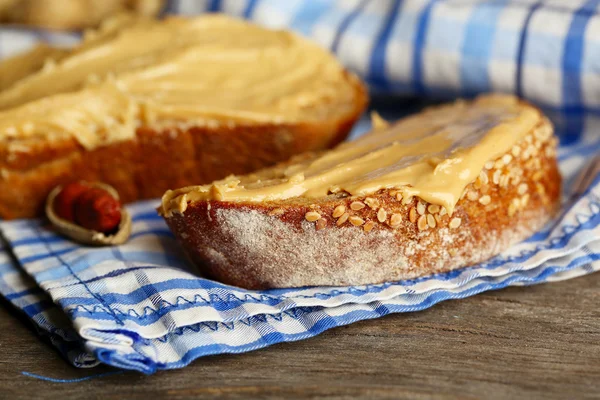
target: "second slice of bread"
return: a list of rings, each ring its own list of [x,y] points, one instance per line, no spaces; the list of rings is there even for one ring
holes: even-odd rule
[[[366,106],[367,92],[361,81],[346,70],[325,50],[289,32],[270,30],[224,16],[203,16],[195,19],[171,18],[161,21],[125,18],[107,22],[99,31],[87,34],[82,44],[69,51],[55,51],[44,46],[0,64],[0,71],[4,71],[0,94],[0,218],[7,219],[40,216],[45,197],[54,186],[74,180],[102,181],[115,187],[124,202],[160,196],[167,188],[209,182],[231,174],[244,174],[283,161],[296,154],[328,148],[343,140]]]

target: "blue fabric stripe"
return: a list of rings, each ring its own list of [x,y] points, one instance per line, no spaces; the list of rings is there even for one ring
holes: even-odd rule
[[[80,246],[76,246],[74,242],[70,242],[61,237],[56,236],[43,239],[39,237],[29,237],[13,241],[12,247],[16,248],[24,246],[30,246],[36,244],[60,244],[58,243],[74,245],[73,247],[61,249],[62,250],[55,250],[55,253],[60,254],[65,254],[73,250],[80,249]],[[150,235],[168,238],[174,238],[172,232],[165,227],[158,229],[150,229],[143,231],[133,233],[130,237],[130,240],[133,239]],[[45,258],[43,254],[37,254],[30,257],[25,257],[23,262],[30,262]]]
[[[210,0],[209,3],[207,10],[209,12],[217,12],[221,11],[221,0]]]
[[[341,38],[352,21],[359,15],[360,15],[370,0],[361,0],[355,8],[349,13],[346,16],[342,21],[337,30],[331,45],[331,50],[333,53],[337,53],[338,48]]]
[[[567,33],[562,61],[563,77],[562,83],[563,99],[563,103],[567,106],[581,107],[583,103],[581,87],[582,72],[581,68],[582,64],[584,41],[585,32],[592,15],[590,12],[596,9],[600,3],[600,0],[588,0],[575,14]],[[568,125],[570,139],[567,143],[574,141],[577,136],[583,130],[584,118],[582,114],[575,115],[571,114],[571,118]],[[566,109],[566,114],[569,114]]]
[[[26,263],[30,263],[50,258],[56,256],[64,255],[76,250],[80,248],[78,247],[72,247],[74,248],[70,248],[59,250],[57,250],[52,253],[40,253],[30,256],[21,258],[19,262]]]
[[[522,78],[525,54],[525,50],[527,43],[528,31],[531,19],[537,10],[543,5],[543,1],[539,1],[533,4],[529,9],[523,26],[521,32],[519,43],[519,49],[517,57],[517,65],[515,81],[516,94],[520,97],[523,97],[523,85]]]
[[[22,297],[33,295],[38,295],[45,294],[45,293],[40,287],[36,286],[35,287],[17,292],[4,295],[5,298],[10,301],[18,299]]]
[[[290,29],[298,32],[306,36],[309,36],[315,23],[319,20],[320,16],[325,14],[333,7],[333,3],[328,0],[313,0],[309,1],[302,1],[300,7],[296,13],[290,24]]]
[[[427,32],[430,19],[431,12],[434,6],[437,2],[437,0],[428,0],[428,4],[424,8],[421,13],[418,21],[418,25],[414,42],[412,70],[412,82],[414,93],[421,95],[426,92],[426,87],[423,80],[423,71],[424,67],[423,62],[423,50],[425,46]]]
[[[247,5],[245,9],[243,14],[244,18],[249,18],[252,16],[255,9],[259,0],[249,0]]]
[[[49,309],[53,307],[53,303],[50,301],[42,301],[37,303],[31,304],[22,308],[22,311],[26,314],[31,317],[41,313],[41,312]]]
[[[473,13],[469,20],[465,34],[465,37],[461,51],[461,59],[460,70],[463,96],[471,96],[479,92],[485,92],[490,90],[489,71],[489,67],[493,45],[497,28],[496,22],[504,8],[503,8],[509,0],[505,0],[496,4],[483,3],[476,5]]]
[[[370,65],[369,71],[367,76],[367,80],[378,87],[388,88],[389,84],[386,78],[387,74],[386,71],[387,47],[390,42],[390,37],[396,21],[400,14],[400,8],[404,0],[395,0],[390,10],[388,13],[387,18],[376,42],[373,50],[371,54]]]

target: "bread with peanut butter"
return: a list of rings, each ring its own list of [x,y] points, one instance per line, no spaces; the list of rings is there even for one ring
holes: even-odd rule
[[[123,16],[110,20],[98,30],[86,34],[81,44],[68,51],[39,47],[28,53],[0,63],[0,218],[32,217],[41,213],[44,199],[54,186],[74,180],[102,181],[114,187],[124,202],[160,196],[169,188],[214,181],[233,173],[244,174],[284,161],[296,154],[328,148],[343,140],[364,109],[367,99],[365,88],[358,78],[344,69],[326,50],[290,32],[265,29],[244,21],[220,15],[208,15],[189,19],[174,17],[160,21]]]
[[[557,143],[551,123],[536,108],[511,96],[486,95],[469,102],[462,101],[429,109],[389,126],[380,126],[355,141],[344,143],[327,152],[300,156],[278,166],[245,176],[232,176],[209,185],[188,187],[165,192],[159,211],[191,258],[207,276],[229,284],[251,289],[328,285],[361,285],[408,279],[469,266],[490,258],[543,227],[557,212],[560,199],[561,181],[555,156]]]

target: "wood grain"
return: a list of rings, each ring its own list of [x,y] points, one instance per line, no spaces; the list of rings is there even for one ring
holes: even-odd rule
[[[4,302],[0,307],[0,398],[23,399],[39,398],[44,399],[70,398],[79,399],[177,399],[221,397],[231,399],[262,398],[366,398],[468,399],[473,398],[600,398],[600,273],[568,281],[486,293],[463,300],[445,302],[423,312],[390,316],[331,330],[315,338],[299,342],[282,344],[247,354],[209,357],[197,360],[185,369],[161,372],[149,377],[132,372],[76,383],[50,383],[23,376],[22,370],[55,378],[71,379],[111,370],[105,367],[88,370],[79,370],[69,366],[48,344],[42,342]]]

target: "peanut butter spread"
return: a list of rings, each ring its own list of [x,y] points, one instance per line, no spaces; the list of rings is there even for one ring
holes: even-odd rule
[[[268,30],[240,20],[216,15],[188,19],[176,17],[161,21],[138,19],[109,22],[98,31],[87,33],[81,44],[67,53],[36,50],[0,64],[0,71],[5,71],[0,88],[0,140],[8,141],[47,140],[74,138],[88,150],[115,141],[131,139],[140,125],[170,126],[174,123],[200,125],[272,123],[279,124],[320,120],[352,111],[356,95],[355,77],[346,73],[339,63],[327,51],[289,32]],[[8,73],[11,69],[24,66],[35,70],[25,76],[21,73]],[[50,55],[43,63],[39,58],[45,54]]]
[[[188,187],[166,192],[163,196],[161,214],[168,216],[175,212],[184,213],[189,202],[208,200],[239,202],[258,202],[283,200],[295,197],[318,198],[334,193],[345,192],[354,196],[365,196],[382,189],[399,189],[404,197],[417,196],[428,202],[442,206],[451,214],[465,187],[479,175],[486,162],[503,154],[540,123],[542,117],[539,111],[511,96],[491,95],[481,97],[471,102],[460,101],[453,104],[430,109],[389,126],[379,120],[376,129],[354,141],[341,144],[335,148],[318,156],[246,177],[232,176],[209,185]]]

